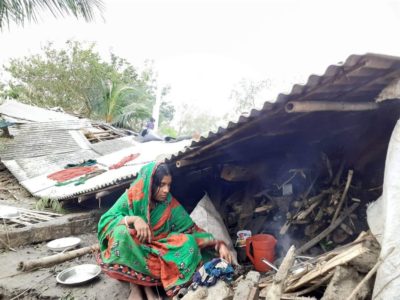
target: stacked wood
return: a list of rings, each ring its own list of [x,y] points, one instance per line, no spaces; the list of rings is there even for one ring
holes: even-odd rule
[[[292,243],[297,249],[297,254],[309,252],[311,249],[313,254],[321,253],[347,242],[356,237],[357,233],[366,229],[365,222],[357,218],[358,210],[370,201],[375,198],[375,194],[365,198],[365,192],[360,187],[360,177],[356,177],[354,170],[346,168],[346,163],[344,159],[336,159],[334,165],[323,152],[319,164],[302,168],[298,165],[293,168],[289,165],[287,170],[270,170],[266,167],[253,168],[255,173],[251,174],[251,168],[227,166],[223,167],[220,176],[225,180],[230,180],[237,189],[233,188],[231,193],[227,198],[220,197],[219,206],[232,237],[240,230],[250,230],[252,234],[267,233],[274,235],[277,239],[291,241],[280,249],[280,255],[284,255]],[[244,180],[250,178],[251,180],[239,183],[235,180]],[[271,174],[264,175],[267,170]],[[227,176],[229,170],[231,177]]]

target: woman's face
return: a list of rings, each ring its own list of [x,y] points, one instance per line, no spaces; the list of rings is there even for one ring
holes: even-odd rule
[[[157,190],[156,194],[154,197],[155,200],[158,201],[162,202],[166,200],[168,193],[169,193],[172,180],[171,176],[167,175],[169,176],[164,176],[162,180],[161,181],[160,185]]]

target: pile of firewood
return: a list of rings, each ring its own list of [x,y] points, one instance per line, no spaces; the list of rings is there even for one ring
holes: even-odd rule
[[[249,171],[242,168],[235,174],[235,169],[230,167],[229,179],[233,181],[246,173],[247,181],[241,185],[224,200],[220,202],[219,208],[233,238],[238,230],[250,230],[253,235],[259,233],[268,233],[274,235],[281,244],[281,255],[285,253],[292,244],[298,248],[298,253],[309,252],[312,248],[314,254],[328,251],[338,245],[344,244],[355,238],[360,231],[368,229],[365,218],[365,210],[366,204],[377,199],[381,190],[379,186],[373,189],[365,188],[366,184],[361,181],[361,175],[357,174],[342,160],[333,166],[325,155],[322,163],[310,168],[293,168],[278,172],[264,172],[265,176],[261,176],[260,170],[253,171],[253,176],[249,175]]]

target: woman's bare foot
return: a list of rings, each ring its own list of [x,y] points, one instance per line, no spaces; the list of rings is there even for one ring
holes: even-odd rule
[[[135,284],[131,283],[130,282],[130,287],[131,291],[128,300],[144,300],[142,293],[142,291],[141,287]]]
[[[148,300],[161,300],[161,297],[160,297],[154,293],[153,289],[151,287],[147,286],[145,286],[144,289],[147,299]]]

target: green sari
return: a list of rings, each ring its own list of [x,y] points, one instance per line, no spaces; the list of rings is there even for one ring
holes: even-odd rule
[[[219,243],[211,234],[205,232],[195,225],[189,215],[176,199],[169,194],[164,202],[157,202],[155,207],[150,210],[150,203],[152,179],[156,167],[156,163],[150,163],[142,168],[133,184],[101,218],[98,225],[98,238],[100,245],[100,253],[98,261],[104,272],[113,278],[130,282],[141,285],[150,286],[162,285],[168,296],[175,295],[181,287],[189,284],[192,277],[202,261],[213,257],[206,250]],[[148,224],[152,233],[151,243],[146,242],[142,243],[136,236],[136,232],[132,225],[128,229],[122,220],[126,216],[139,216]]]

